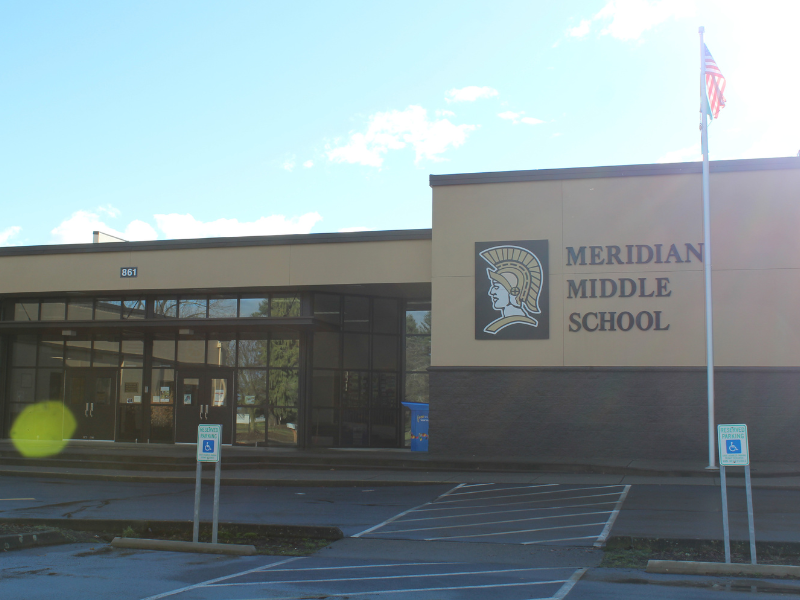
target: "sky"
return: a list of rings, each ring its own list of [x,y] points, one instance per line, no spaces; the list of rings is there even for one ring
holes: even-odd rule
[[[431,224],[430,174],[561,168],[699,160],[699,25],[705,26],[705,41],[727,81],[727,105],[709,128],[711,160],[795,156],[800,150],[800,128],[797,27],[800,1],[752,0],[414,1],[393,2],[161,1],[107,2],[2,0],[0,14],[0,246],[91,242],[94,229],[132,240],[428,228]]]

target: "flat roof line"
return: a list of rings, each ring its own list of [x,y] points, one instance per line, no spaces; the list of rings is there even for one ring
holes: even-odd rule
[[[407,230],[396,230],[330,233],[296,234],[286,235],[206,238],[198,239],[156,240],[148,241],[45,245],[8,247],[0,248],[0,256],[97,253],[95,252],[123,252],[236,247],[286,245],[300,245],[330,243],[346,243],[427,240],[431,239],[431,229],[411,229]]]
[[[687,162],[683,163],[646,164],[630,165],[511,171],[437,175],[430,175],[429,183],[431,187],[441,186],[555,180],[625,177],[686,174],[700,174],[702,170],[702,162]],[[771,170],[800,169],[800,157],[787,157],[783,158],[769,158],[710,161],[710,172],[714,173]]]

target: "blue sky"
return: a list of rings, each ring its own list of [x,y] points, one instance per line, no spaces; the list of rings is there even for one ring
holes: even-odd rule
[[[800,2],[713,0],[606,0],[570,2],[304,2],[37,2],[6,0],[0,5],[0,246],[87,242],[96,228],[131,240],[431,227],[431,174],[699,160],[699,24],[706,27],[706,41],[726,79],[728,104],[710,130],[711,159],[794,156],[800,148],[797,24],[800,20]]]

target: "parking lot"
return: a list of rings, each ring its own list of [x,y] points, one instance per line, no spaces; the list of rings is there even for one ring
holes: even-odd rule
[[[533,544],[602,545],[609,533],[631,486],[627,485],[607,485],[593,486],[563,485],[550,483],[525,485],[493,484],[473,484],[459,485],[432,501],[399,514],[380,524],[359,533],[355,537],[374,537],[398,539],[473,541],[528,545]]]

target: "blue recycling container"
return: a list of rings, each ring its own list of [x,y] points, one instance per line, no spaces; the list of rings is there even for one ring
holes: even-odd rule
[[[429,410],[429,406],[427,403],[401,402],[404,406],[410,409],[411,413],[411,451],[426,452],[428,451]]]

